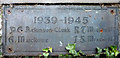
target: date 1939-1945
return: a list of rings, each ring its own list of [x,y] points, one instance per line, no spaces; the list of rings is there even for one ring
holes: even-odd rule
[[[42,24],[40,23],[51,24],[49,23],[55,24],[60,21],[61,21],[65,24],[79,23],[87,24],[88,22],[88,17],[75,17],[77,18],[73,17],[64,17],[63,19],[59,19],[56,17],[42,17],[38,16],[40,17],[34,17],[33,22],[33,23],[37,23]]]

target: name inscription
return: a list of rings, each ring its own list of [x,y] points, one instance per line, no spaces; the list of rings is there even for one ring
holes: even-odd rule
[[[95,36],[91,34],[87,36],[84,34],[92,33],[96,33],[94,32],[102,34],[104,32],[108,32],[106,33],[115,31],[112,29],[115,27],[107,27],[99,29],[98,27],[90,26],[87,25],[88,22],[89,24],[89,19],[90,21],[89,17],[86,16],[82,18],[80,17],[75,18],[73,17],[64,17],[63,21],[61,18],[61,20],[56,17],[51,17],[53,16],[49,17],[42,17],[38,16],[40,17],[34,17],[33,19],[32,24],[54,24],[54,25],[58,23],[58,22],[62,22],[60,23],[67,25],[76,24],[74,27],[73,25],[73,29],[72,31],[70,27],[67,27],[63,28],[58,26],[53,28],[36,28],[38,27],[31,28],[31,26],[24,26],[26,27],[19,26],[17,27],[13,26],[9,27],[11,31],[11,33],[17,32],[20,33],[24,32],[25,33],[31,33],[29,32],[36,33],[62,33],[60,32],[65,33],[69,33],[73,32],[74,34],[75,35],[71,37],[74,39],[75,39],[75,42],[73,43],[79,42],[83,43],[87,42],[91,42],[100,41],[98,42],[105,41],[113,41],[115,40],[111,37],[108,37],[108,39],[100,38],[98,38],[98,39],[94,37]],[[15,39],[14,41],[14,36],[10,36],[12,37],[9,37],[8,41],[11,43],[16,43],[14,42],[21,43],[25,42],[30,43],[39,42],[46,43],[50,40],[47,39],[36,39],[35,37],[32,39],[26,39],[25,36],[18,36],[16,41]],[[77,25],[78,24],[82,24],[82,26]],[[76,41],[78,40],[79,38],[79,41]],[[83,35],[78,35],[81,34]]]

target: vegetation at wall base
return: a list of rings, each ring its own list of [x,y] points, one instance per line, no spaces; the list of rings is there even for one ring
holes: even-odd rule
[[[78,57],[85,58],[104,58],[102,57],[107,58],[119,58],[120,57],[120,53],[117,49],[117,46],[111,46],[107,48],[102,49],[98,47],[96,49],[96,54],[92,55],[85,55],[82,51],[82,50],[77,51],[75,50],[76,44],[68,44],[65,48],[68,52],[68,54],[63,55],[65,54],[61,54],[57,56],[50,56],[50,53],[54,52],[52,50],[54,49],[51,47],[47,47],[49,48],[42,49],[43,53],[43,54],[38,55],[40,56],[17,56],[17,58],[80,58]],[[2,53],[0,53],[0,57],[3,58],[16,58],[16,56],[12,56],[8,57],[10,56],[5,56],[3,57]]]

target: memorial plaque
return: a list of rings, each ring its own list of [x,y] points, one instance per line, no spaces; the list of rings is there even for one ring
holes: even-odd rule
[[[51,53],[51,55],[66,54],[67,52],[67,50],[65,48],[68,43],[71,44],[76,43],[76,50],[81,50],[86,54],[96,53],[96,47],[104,48],[114,45],[118,46],[118,8],[116,7],[111,7],[89,6],[71,5],[28,5],[16,5],[12,6],[12,7],[8,5],[4,5],[3,10],[3,40],[2,38],[3,44],[3,54],[6,55],[39,55],[42,53],[42,49],[50,47],[54,48],[53,49],[53,53]]]

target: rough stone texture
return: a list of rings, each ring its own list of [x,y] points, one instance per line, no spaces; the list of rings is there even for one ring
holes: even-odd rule
[[[2,31],[1,29],[0,31],[0,37],[2,35]],[[0,23],[2,22],[2,19],[0,17]],[[1,28],[2,27],[1,23],[0,26],[0,30]]]
[[[118,24],[119,28],[119,43],[120,41],[120,7],[119,10],[119,15],[118,19],[119,25]],[[119,52],[120,50],[120,42],[119,44]]]
[[[0,9],[0,37],[2,34],[2,29],[1,31],[2,25],[1,26],[2,19],[2,15],[1,17],[2,12],[1,11],[1,6]]]
[[[119,3],[120,1],[120,0],[0,0],[0,4],[6,4],[19,3]]]

